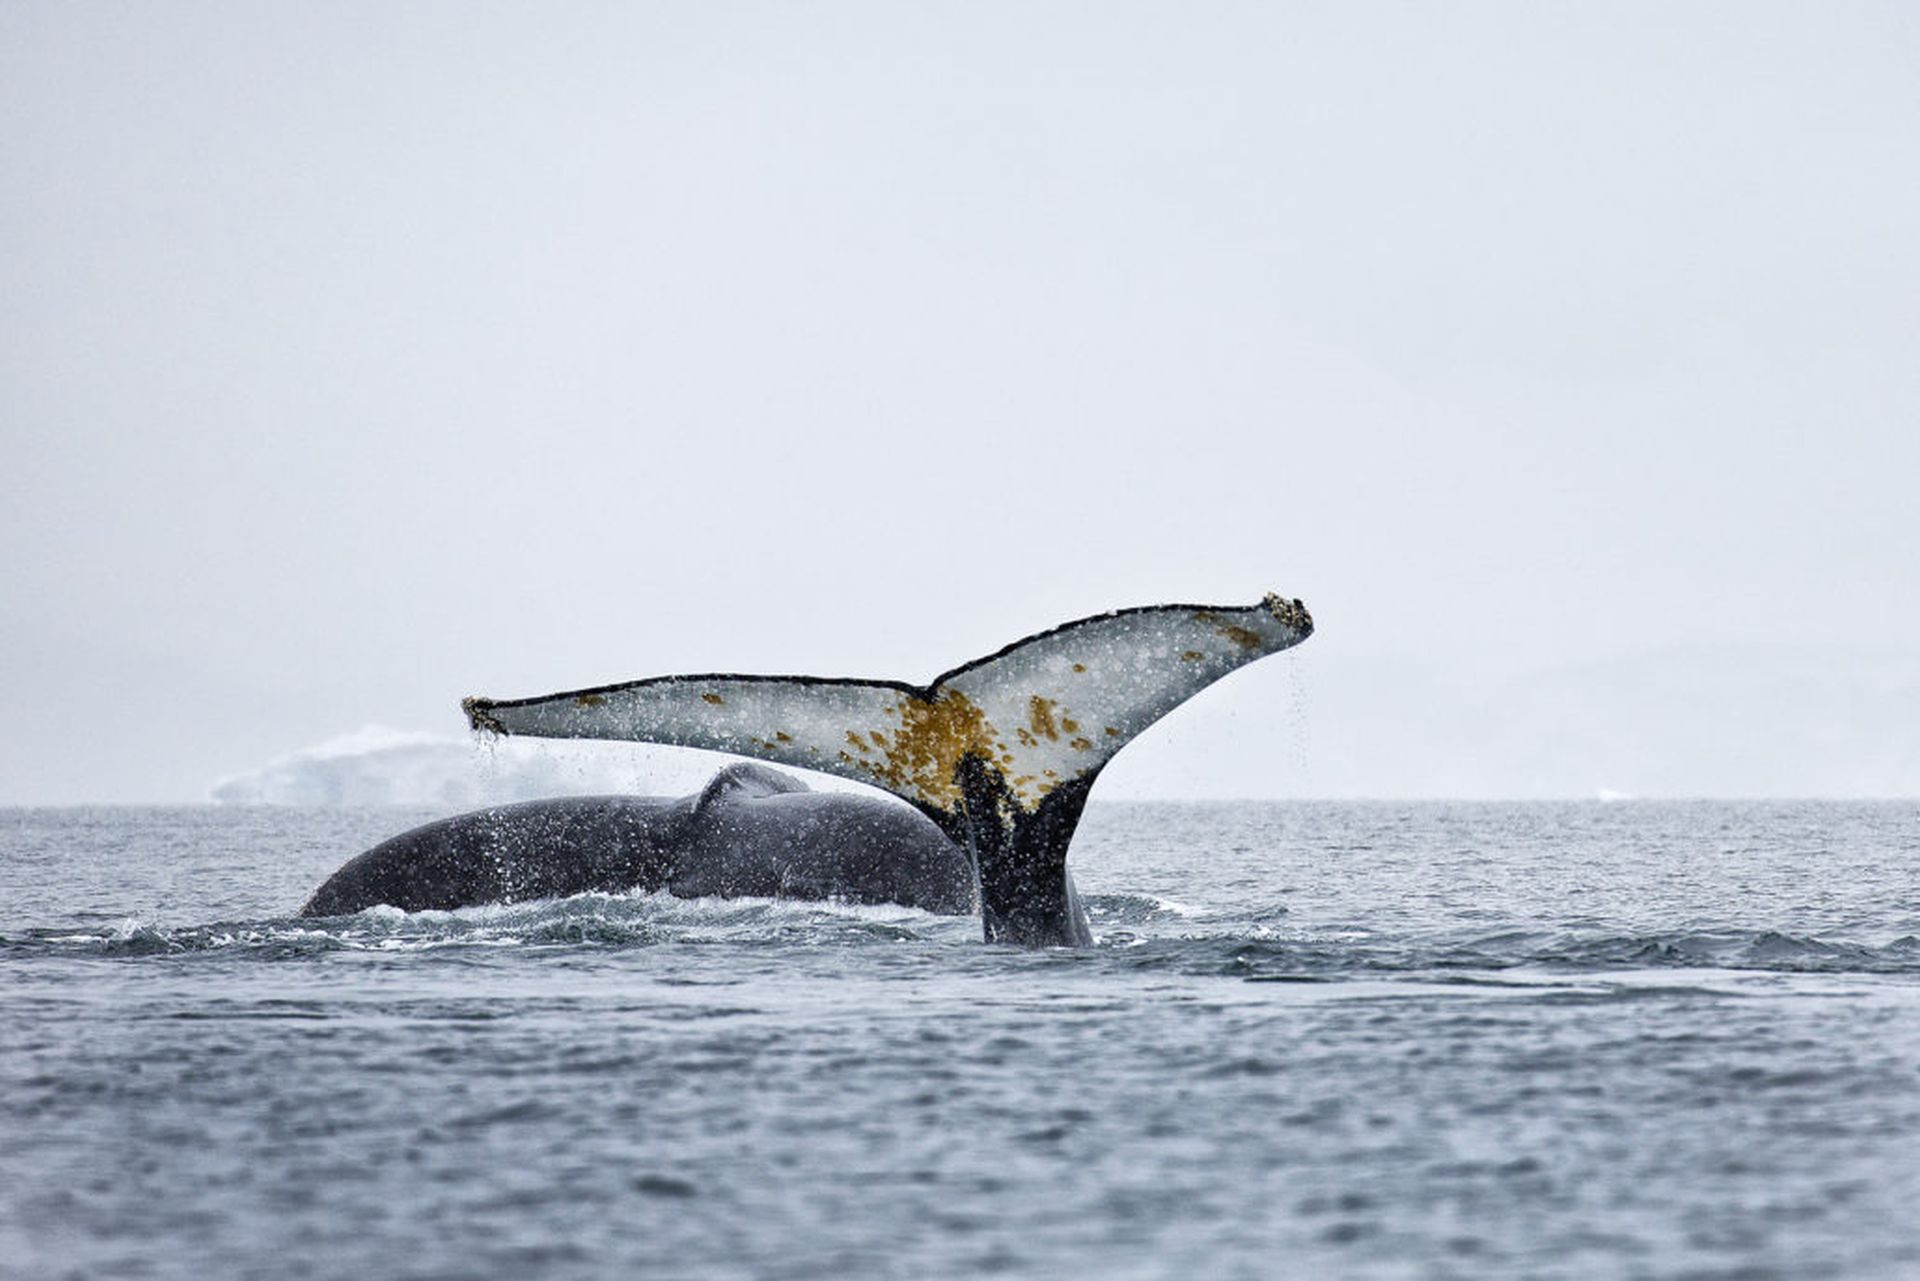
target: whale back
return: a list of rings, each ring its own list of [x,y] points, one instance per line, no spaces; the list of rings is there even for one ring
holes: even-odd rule
[[[533,801],[507,805],[429,822],[388,839],[350,860],[318,887],[298,914],[305,917],[346,915],[382,904],[408,910],[447,910],[490,902],[510,902],[599,891],[660,888],[670,875],[677,829],[683,822],[684,801],[649,797],[597,796]]]
[[[898,904],[948,914],[972,912],[977,904],[974,870],[969,856],[924,815],[892,798],[813,790],[800,780],[756,763],[742,762],[725,767],[699,794],[678,834],[681,846],[668,888],[682,897],[751,896]]]

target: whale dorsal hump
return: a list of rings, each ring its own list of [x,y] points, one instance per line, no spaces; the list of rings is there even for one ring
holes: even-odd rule
[[[719,771],[703,788],[694,805],[696,815],[732,800],[757,799],[788,793],[805,792],[812,790],[802,780],[750,761],[731,763]]]
[[[1066,788],[1081,795],[1103,765],[1139,733],[1202,689],[1249,662],[1290,647],[1312,634],[1312,620],[1298,601],[1271,595],[1251,607],[1167,605],[1118,610],[1055,627],[944,673],[927,685],[853,679],[725,674],[669,676],[517,700],[469,699],[463,704],[475,729],[501,734],[645,741],[713,749],[846,777],[894,792],[956,832],[963,808],[961,764],[995,775],[1010,820],[1037,811],[1049,795]],[[707,788],[722,787],[729,770]]]

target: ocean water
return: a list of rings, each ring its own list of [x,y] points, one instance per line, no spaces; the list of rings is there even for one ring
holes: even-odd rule
[[[1029,952],[982,945],[977,923],[890,909],[618,895],[313,924],[289,918],[307,892],[352,853],[429,815],[416,811],[177,808],[0,810],[0,1276],[28,1278],[941,1278],[1910,1278],[1920,1265],[1920,805],[1890,804],[1107,804],[1094,803],[1073,854],[1100,941],[1092,950]]]

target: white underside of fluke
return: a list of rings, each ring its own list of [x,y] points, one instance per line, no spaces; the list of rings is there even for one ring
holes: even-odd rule
[[[960,805],[959,764],[968,754],[980,757],[999,772],[1014,803],[1031,813],[1053,790],[1093,773],[1135,736],[1197,692],[1244,664],[1295,645],[1312,633],[1312,621],[1299,602],[1272,595],[1250,607],[1160,606],[1118,611],[1063,625],[949,672],[928,685],[802,677],[672,676],[522,700],[468,699],[465,706],[475,728],[510,735],[631,740],[707,748],[825,772],[883,787],[928,810],[955,813]]]

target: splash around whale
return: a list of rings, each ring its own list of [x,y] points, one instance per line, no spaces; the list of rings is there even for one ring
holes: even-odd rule
[[[1065,859],[1090,791],[1104,765],[1141,732],[1204,688],[1250,662],[1295,646],[1312,634],[1314,622],[1300,601],[1271,594],[1252,606],[1162,605],[1117,610],[1054,627],[946,672],[924,686],[890,680],[725,674],[673,675],[518,699],[468,698],[462,705],[475,730],[500,735],[639,741],[707,748],[852,779],[892,792],[912,809],[879,799],[817,794],[776,771],[743,764],[724,771],[695,798],[596,798],[534,802],[445,820],[396,837],[348,863],[302,909],[310,916],[350,911],[379,902],[423,908],[641,886],[707,894],[764,894],[904,904],[949,912],[980,911],[986,940],[1026,946],[1072,946],[1092,941]]]

